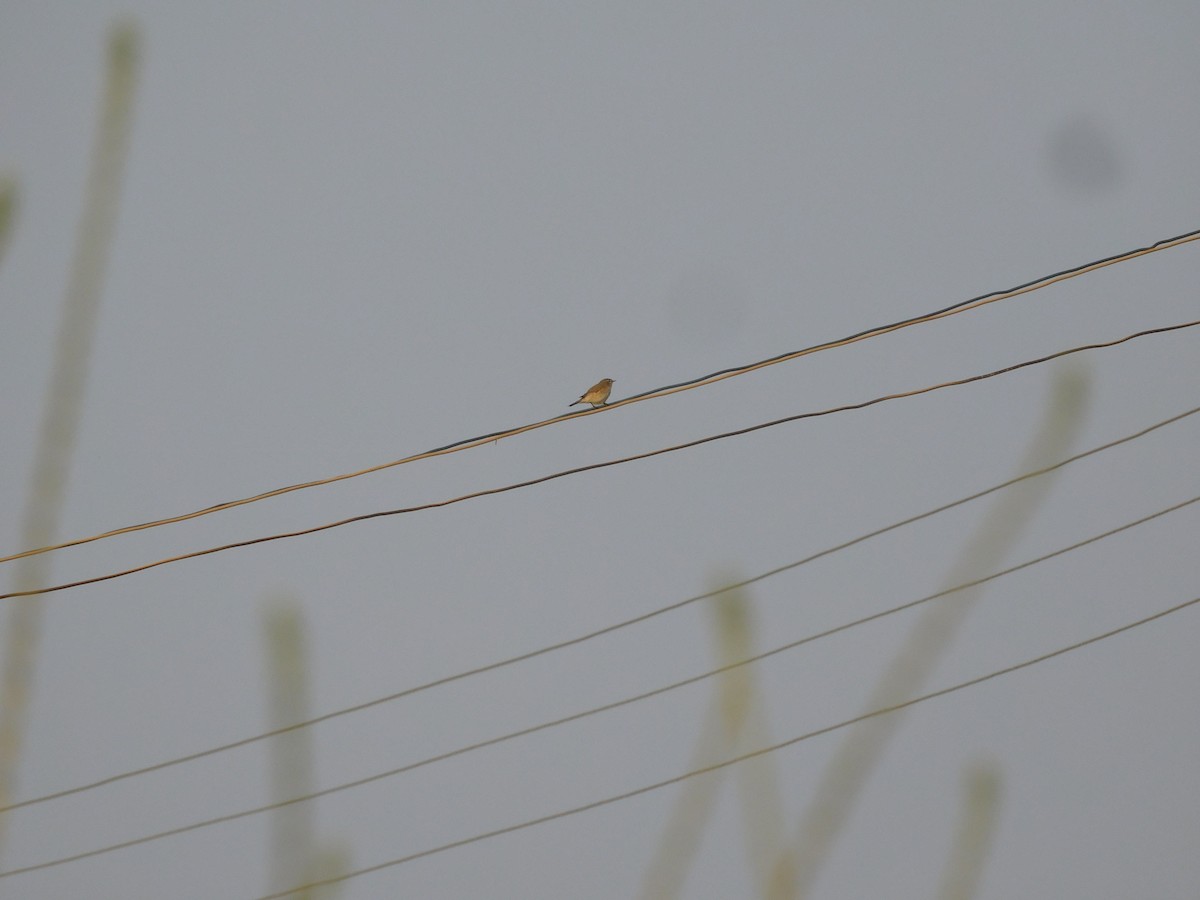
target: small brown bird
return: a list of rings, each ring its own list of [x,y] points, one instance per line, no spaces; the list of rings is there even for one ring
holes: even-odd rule
[[[594,408],[598,408],[605,405],[611,391],[613,383],[613,379],[605,378],[600,381],[587,390],[580,398],[568,406],[573,406],[582,403],[589,403]]]

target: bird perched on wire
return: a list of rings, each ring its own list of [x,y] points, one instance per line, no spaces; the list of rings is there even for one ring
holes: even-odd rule
[[[605,405],[611,391],[613,383],[613,379],[605,378],[600,381],[587,390],[580,398],[568,406],[573,406],[582,403],[589,403],[594,408],[598,408]]]

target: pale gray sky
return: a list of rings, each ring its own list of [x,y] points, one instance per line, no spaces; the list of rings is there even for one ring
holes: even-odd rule
[[[613,399],[870,328],[1200,227],[1199,8],[1194,3],[730,4],[9,3],[0,12],[0,168],[19,179],[22,206],[0,275],[0,553],[14,552],[94,130],[106,31],[119,12],[140,23],[144,53],[121,206],[63,529],[72,538],[390,460],[461,438],[556,415],[599,377],[615,378]],[[268,727],[262,613],[281,591],[303,603],[312,657],[311,710],[320,714],[580,634],[696,594],[721,573],[753,575],[1013,476],[1058,369],[1046,365],[960,389],[779,428],[495,497],[182,563],[50,597],[19,797],[35,796],[256,733]],[[1194,898],[1200,889],[1196,613],[1192,610],[1069,656],[920,707],[903,723],[817,886],[818,898],[933,897],[958,817],[964,770],[989,759],[1004,780],[999,826],[979,897]],[[1198,245],[1193,243],[945,321],[434,460],[55,555],[54,580],[81,578],[186,550],[447,497],[794,414],[969,375],[1074,346],[1197,318]],[[316,829],[363,867],[683,773],[713,686],[705,684],[316,802]],[[333,785],[690,676],[714,665],[711,609],[698,605],[582,646],[313,728],[317,786]],[[940,687],[1018,662],[1198,595],[1195,507],[990,585],[929,686]],[[632,898],[678,791],[673,788],[346,882],[341,897]],[[260,745],[12,814],[3,869],[40,862],[267,801],[266,748]],[[988,505],[983,501],[753,586],[756,643],[762,650],[936,590]],[[1,882],[0,897],[254,897],[268,891],[268,818],[261,816]],[[1192,418],[1065,471],[1007,562],[1036,556],[1190,497],[1200,425]],[[855,715],[915,618],[902,614],[758,664],[774,741]],[[1200,360],[1193,330],[1075,357],[1093,387],[1079,450],[1113,439],[1196,405]],[[753,895],[734,780],[726,782],[684,895],[703,900]],[[786,819],[794,825],[841,736],[826,736],[774,754]]]

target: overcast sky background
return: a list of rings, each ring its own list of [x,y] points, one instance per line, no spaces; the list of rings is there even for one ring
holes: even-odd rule
[[[143,56],[122,199],[63,528],[72,538],[398,458],[455,440],[556,415],[599,377],[615,378],[613,399],[877,326],[1200,227],[1200,6],[1190,2],[511,4],[8,2],[0,10],[0,168],[18,178],[22,205],[0,274],[0,551],[15,551],[94,131],[108,26],[124,11],[141,25]],[[778,428],[494,497],[190,561],[49,597],[19,797],[34,796],[257,733],[268,727],[262,614],[274,597],[292,595],[307,614],[313,713],[327,712],[602,627],[706,590],[720,574],[753,575],[1013,476],[1061,367],[1041,366],[970,386]],[[1002,775],[1001,818],[979,897],[1194,898],[1200,888],[1198,612],[1190,610],[1099,645],[914,709],[875,774],[816,889],[819,898],[932,897],[953,838],[966,768],[987,759]],[[777,418],[970,375],[1070,347],[1197,318],[1200,245],[1189,244],[947,320],[436,459],[55,555],[54,580],[78,579],[187,550],[456,495]],[[683,773],[714,684],[708,683],[316,802],[319,837],[347,846],[356,869]],[[313,728],[317,787],[335,784],[690,676],[714,665],[712,610],[701,603],[606,638]],[[1038,655],[1198,595],[1195,507],[992,584],[929,685],[938,688]],[[634,897],[678,787],[345,882],[341,897]],[[751,587],[757,647],[765,649],[936,590],[989,504],[984,500]],[[4,870],[266,802],[267,748],[263,744],[13,814]],[[269,818],[259,816],[0,883],[3,897],[254,897],[269,890]],[[1065,470],[1008,560],[1020,562],[1192,496],[1200,425],[1195,417]],[[894,616],[757,665],[775,741],[855,715],[915,617]],[[1073,358],[1092,386],[1079,450],[1114,439],[1197,404],[1197,332],[1184,330]],[[728,779],[685,895],[713,899],[752,895],[737,795]],[[842,736],[829,735],[774,754],[791,827]]]

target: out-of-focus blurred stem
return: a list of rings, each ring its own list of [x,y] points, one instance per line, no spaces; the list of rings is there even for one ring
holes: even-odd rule
[[[770,743],[761,694],[753,668],[742,666],[723,673],[715,686],[687,768],[702,768],[754,747]],[[646,900],[669,900],[682,895],[686,878],[714,809],[717,790],[727,770],[723,769],[690,781],[681,789],[643,879],[641,895]],[[770,864],[777,857],[783,819],[774,764],[769,756],[743,763],[736,772],[739,781],[747,853],[762,896],[773,899]],[[720,666],[735,664],[753,655],[754,645],[748,593],[742,588],[731,588],[714,597],[716,653]],[[717,584],[735,583],[741,579],[733,576],[716,579]]]
[[[306,657],[303,620],[297,604],[289,601],[276,603],[266,612],[265,629],[269,684],[270,728],[283,728],[309,718]],[[272,813],[271,864],[273,889],[282,890],[290,885],[306,882],[313,849],[312,803],[283,806]],[[310,731],[302,729],[271,738],[270,778],[272,802],[281,802],[310,793],[313,785]]]
[[[284,597],[266,612],[265,626],[269,687],[270,724],[272,728],[283,728],[311,718],[309,698],[309,660],[303,615],[299,603]],[[337,844],[320,844],[316,838],[312,803],[288,803],[272,812],[271,863],[273,890],[286,890],[292,885],[304,885],[336,877],[349,869],[350,851]],[[314,791],[312,734],[310,729],[300,729],[272,737],[270,765],[271,800],[281,804]],[[342,883],[298,888],[295,893],[296,900],[331,900],[344,888]]]
[[[849,732],[823,775],[814,798],[802,816],[794,846],[793,897],[807,898],[820,870],[866,782],[903,717],[893,714],[864,721]],[[893,706],[919,694],[983,589],[979,586],[925,610],[867,700],[867,710]],[[1023,482],[1008,489],[986,514],[949,574],[947,586],[965,582],[999,565],[1052,486],[1055,472],[1048,477]],[[1039,424],[1018,471],[1030,471],[1065,456],[1082,426],[1089,386],[1086,376],[1072,369],[1058,374]]]
[[[37,547],[52,543],[58,530],[81,411],[106,264],[112,240],[132,112],[140,48],[139,32],[131,22],[117,24],[109,38],[103,97],[96,138],[56,346],[52,370],[21,528],[21,546]],[[13,801],[13,789],[23,744],[42,615],[42,598],[31,597],[11,601],[4,641],[3,668],[0,672],[0,809]],[[14,567],[15,589],[29,590],[49,581],[50,556],[22,558]],[[5,843],[7,817],[0,813],[0,855]]]
[[[0,264],[2,264],[8,247],[18,204],[18,193],[15,179],[9,175],[0,175]]]
[[[937,896],[938,900],[971,900],[975,896],[992,843],[998,814],[1000,793],[1000,774],[993,766],[977,766],[967,772],[963,807],[960,822]]]

